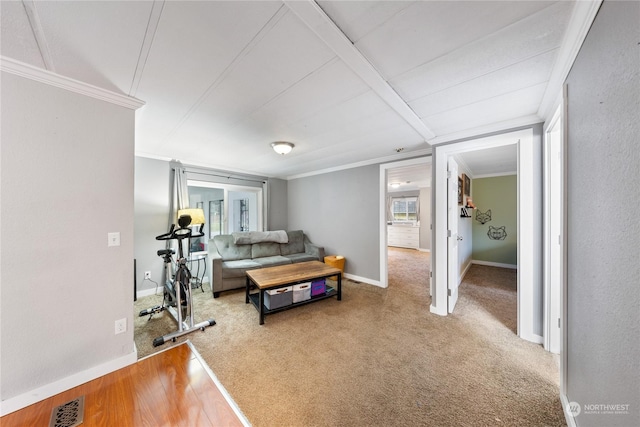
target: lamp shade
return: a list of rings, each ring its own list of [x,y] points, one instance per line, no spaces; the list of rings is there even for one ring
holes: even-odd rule
[[[205,218],[203,209],[199,208],[187,208],[185,209],[180,209],[178,212],[178,218],[184,215],[189,215],[191,218],[191,225],[196,225],[205,224]]]
[[[279,154],[284,155],[288,153],[293,149],[294,145],[294,144],[289,142],[279,141],[280,142],[275,142],[271,143],[271,145],[275,152]]]

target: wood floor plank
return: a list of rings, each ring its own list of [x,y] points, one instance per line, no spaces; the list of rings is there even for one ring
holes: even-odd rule
[[[137,426],[157,426],[169,424],[169,419],[164,415],[164,411],[159,411],[158,408],[170,408],[172,404],[164,392],[164,388],[158,376],[157,367],[149,363],[137,364],[137,370],[136,375],[132,377],[133,391],[137,404],[133,424]]]
[[[217,386],[204,362],[187,342],[141,360],[134,364],[61,393],[0,418],[0,423],[3,427],[24,426],[48,426],[53,408],[84,395],[85,410],[83,426],[198,426],[243,426],[243,421],[236,414],[224,394]]]
[[[203,367],[201,371],[193,372],[190,376],[194,388],[198,390],[198,398],[201,400],[203,408],[215,426],[225,426],[229,427],[242,426],[242,424],[227,402],[224,396],[218,387],[210,381],[209,375]]]
[[[176,414],[180,416],[179,422],[184,423],[192,419],[198,425],[207,426],[212,425],[197,396],[197,392],[193,390],[189,376],[188,364],[193,360],[186,354],[181,354],[177,352],[171,354],[170,365],[165,368],[160,378],[165,388],[165,392],[174,406]]]

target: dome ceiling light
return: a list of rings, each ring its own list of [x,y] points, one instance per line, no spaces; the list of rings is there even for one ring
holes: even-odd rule
[[[284,155],[288,154],[294,147],[294,144],[289,142],[280,141],[276,142],[270,143],[275,152],[279,154]]]

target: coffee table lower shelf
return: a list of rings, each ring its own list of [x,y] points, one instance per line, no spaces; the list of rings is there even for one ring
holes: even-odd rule
[[[319,301],[325,299],[333,297],[339,295],[336,289],[332,287],[327,285],[325,293],[320,295],[314,296],[307,300],[294,303],[281,307],[273,309],[267,309],[265,305],[262,314],[266,315],[271,314],[278,312],[287,310],[303,305]],[[260,313],[259,298],[259,292],[255,293],[249,294],[249,300],[256,308]]]

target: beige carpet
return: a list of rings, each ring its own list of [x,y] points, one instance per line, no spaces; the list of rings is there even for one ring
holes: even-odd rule
[[[343,299],[340,303],[334,298],[272,315],[260,327],[256,308],[244,304],[244,291],[223,293],[219,299],[213,299],[210,292],[195,294],[197,319],[213,318],[219,323],[203,332],[198,331],[184,337],[192,342],[254,426],[559,426],[565,423],[558,395],[558,373],[553,357],[539,346],[515,337],[516,312],[515,271],[473,265],[461,286],[458,305],[453,315],[442,317],[430,314],[428,286],[429,254],[412,250],[392,249],[389,254],[390,286],[386,289],[345,280],[343,287]],[[168,343],[154,349],[151,344],[154,337],[174,330],[174,324],[166,313],[151,318],[136,318],[135,338],[140,357],[174,344]],[[161,302],[161,296],[141,298],[135,305],[136,311]]]

